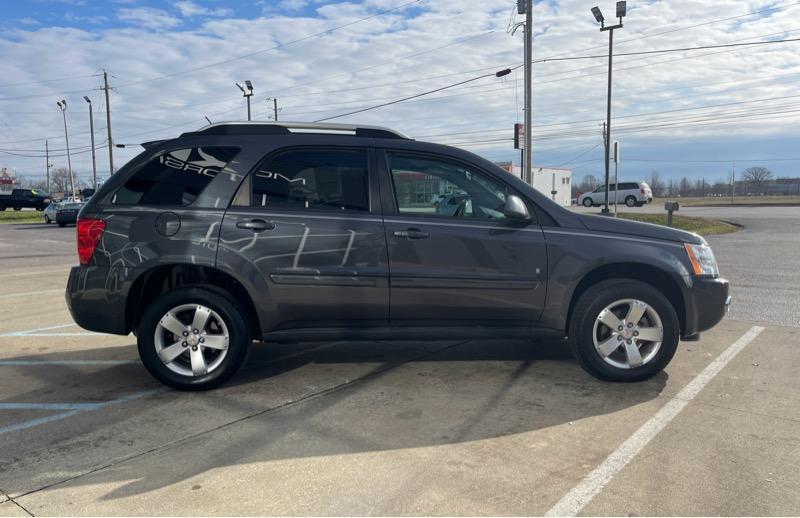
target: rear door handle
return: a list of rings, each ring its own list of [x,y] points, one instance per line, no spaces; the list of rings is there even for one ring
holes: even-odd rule
[[[272,230],[275,228],[275,224],[261,219],[255,219],[247,221],[239,221],[236,223],[236,227],[242,229],[246,229],[251,230],[255,232],[259,232],[267,230]]]
[[[429,233],[421,231],[418,229],[413,228],[402,231],[394,231],[393,234],[396,237],[411,239],[426,239],[430,237]]]

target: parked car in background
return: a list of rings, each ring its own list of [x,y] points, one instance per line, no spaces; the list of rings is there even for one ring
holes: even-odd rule
[[[66,289],[67,304],[76,323],[87,330],[124,335],[134,330],[142,363],[159,381],[178,389],[201,390],[222,384],[242,366],[254,339],[269,343],[338,340],[402,340],[507,339],[564,338],[581,365],[594,376],[613,381],[642,381],[662,371],[676,352],[680,338],[693,339],[722,320],[728,304],[728,282],[720,277],[713,251],[700,235],[667,227],[577,213],[564,207],[491,162],[458,148],[418,141],[386,128],[330,124],[241,122],[216,124],[168,140],[146,143],[144,151],[108,179],[81,211],[77,226],[78,266],[72,267]],[[438,212],[429,204],[432,187],[456,194],[441,203],[454,211]]]
[[[637,207],[652,202],[653,197],[652,192],[648,184],[644,182],[628,182],[624,183],[620,183],[618,191],[615,184],[609,184],[609,204],[615,203],[615,195],[617,204],[624,204],[629,207]],[[578,199],[578,203],[586,207],[599,206],[605,202],[605,184],[592,191],[581,195]]]
[[[23,208],[32,208],[38,211],[43,211],[50,202],[50,195],[36,189],[13,189],[10,194],[0,194],[0,211],[4,211],[7,207],[19,212]]]
[[[85,204],[83,203],[76,203],[63,203],[60,208],[56,212],[56,221],[59,227],[64,227],[68,224],[76,224],[78,213]]]
[[[51,201],[44,210],[44,220],[46,224],[50,224],[52,222],[56,221],[57,212],[61,209],[62,204],[59,202]]]

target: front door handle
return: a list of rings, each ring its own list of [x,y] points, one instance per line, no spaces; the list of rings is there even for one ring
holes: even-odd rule
[[[429,233],[421,231],[415,228],[411,228],[404,231],[394,231],[393,234],[396,237],[411,239],[426,239],[430,237]]]
[[[242,229],[246,229],[251,230],[255,232],[259,232],[267,230],[272,230],[275,228],[275,224],[261,219],[255,219],[247,221],[239,221],[236,223],[236,227]]]

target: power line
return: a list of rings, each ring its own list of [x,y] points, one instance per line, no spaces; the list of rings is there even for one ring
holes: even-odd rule
[[[316,120],[315,122],[321,122],[359,113],[395,104],[447,89],[449,88],[492,76],[501,77],[509,73],[514,69],[507,69],[491,74],[486,74],[466,80],[432,90],[431,90],[388,102],[337,115]]]

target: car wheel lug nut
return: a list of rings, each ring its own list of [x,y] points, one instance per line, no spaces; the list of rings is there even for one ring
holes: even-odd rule
[[[184,331],[183,334],[183,336],[188,336],[189,332],[188,334],[188,331]]]
[[[633,342],[631,340],[626,340],[628,341],[625,343],[630,344]]]
[[[185,347],[188,345],[187,342],[183,341],[185,342],[182,342],[182,346]]]
[[[618,329],[620,331],[624,330],[623,329],[623,326],[619,326]]]

